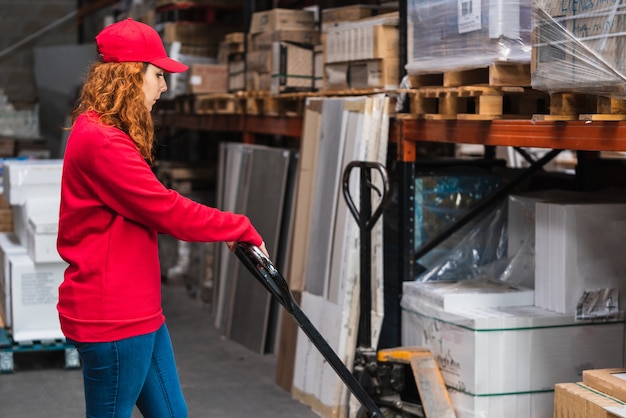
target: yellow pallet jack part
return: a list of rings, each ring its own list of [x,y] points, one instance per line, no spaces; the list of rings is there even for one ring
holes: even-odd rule
[[[378,361],[383,363],[386,362],[406,364],[411,366],[413,374],[421,400],[424,413],[427,418],[456,418],[456,414],[439,368],[435,358],[430,350],[420,347],[400,347],[394,348],[379,350],[377,354]]]

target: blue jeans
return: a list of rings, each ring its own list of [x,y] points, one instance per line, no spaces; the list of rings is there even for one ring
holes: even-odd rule
[[[87,418],[131,418],[135,404],[146,418],[187,418],[187,408],[180,385],[170,338],[167,328],[164,324],[157,332],[112,342],[98,343],[83,343],[67,340],[77,348],[82,364]]]

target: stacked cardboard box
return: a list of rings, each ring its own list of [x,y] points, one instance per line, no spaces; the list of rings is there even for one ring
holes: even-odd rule
[[[314,50],[316,45],[320,44],[320,36],[316,26],[314,12],[307,10],[273,9],[266,11],[254,13],[249,30],[246,57],[246,88],[250,91],[270,91],[274,94],[292,91],[312,91],[315,86],[314,61]]]
[[[228,69],[227,65],[221,64],[196,63],[191,65],[187,77],[187,85],[186,92],[190,94],[217,93],[225,93],[228,89]]]
[[[393,88],[398,88],[398,42],[399,36],[398,27],[399,17],[398,12],[353,21],[333,22],[326,22],[323,28],[324,48],[324,84],[326,89]]]
[[[228,5],[225,0],[195,1],[168,1],[155,8],[155,23],[155,27],[160,33],[167,50],[169,56],[189,66],[191,71],[173,74],[168,74],[168,91],[161,97],[169,99],[187,94],[222,92],[226,91],[226,84],[224,75],[226,70],[218,60],[220,45],[226,34],[236,31],[240,26],[241,15],[232,12],[223,7]]]
[[[235,32],[226,35],[222,46],[223,56],[220,60],[220,62],[225,62],[227,66],[228,82],[228,92],[234,92],[245,90],[245,71],[246,67],[245,62],[245,32]]]
[[[532,11],[533,32],[532,47],[531,80],[533,87],[552,92],[564,91],[597,94],[618,95],[625,98],[624,75],[626,73],[625,40],[623,6],[622,2],[592,2],[580,5],[576,2],[563,2],[555,0],[547,0],[534,3]]]

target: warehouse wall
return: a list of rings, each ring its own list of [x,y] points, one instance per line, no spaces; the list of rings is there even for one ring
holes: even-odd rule
[[[8,97],[10,101],[16,105],[23,104],[31,104],[37,101],[37,96],[34,77],[34,48],[38,46],[60,45],[77,43],[77,18],[69,19],[53,29],[12,51],[6,50],[19,42],[63,18],[76,10],[77,0],[0,0],[0,26],[2,30],[0,37],[0,87]]]

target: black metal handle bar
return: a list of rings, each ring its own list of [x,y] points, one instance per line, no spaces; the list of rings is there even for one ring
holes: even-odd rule
[[[308,337],[354,395],[367,410],[371,418],[384,418],[383,414],[378,407],[355,377],[348,369],[319,332],[300,308],[293,298],[287,282],[269,258],[256,246],[244,243],[237,243],[235,250],[235,254],[252,274],[293,317]]]
[[[346,203],[349,208],[359,227],[360,257],[360,290],[359,294],[360,304],[359,326],[357,337],[357,346],[361,348],[369,348],[374,346],[371,335],[371,313],[372,299],[371,284],[372,280],[371,265],[371,231],[387,205],[389,200],[389,183],[388,176],[385,166],[379,162],[359,161],[352,161],[345,168],[343,174],[343,193]],[[356,207],[349,188],[350,175],[355,168],[360,168],[359,187],[360,196],[358,210]],[[372,182],[372,171],[377,171],[382,179],[383,191],[379,190]],[[376,192],[380,199],[377,208],[372,212],[372,191]]]
[[[379,162],[359,161],[352,161],[345,168],[343,174],[343,194],[346,202],[352,214],[362,231],[368,231],[372,229],[386,206],[389,198],[389,184],[388,175],[385,166]],[[350,176],[354,168],[360,168],[360,211],[356,206],[350,192],[349,185]],[[377,171],[381,176],[383,187],[382,192],[372,184],[372,170]],[[381,199],[374,212],[371,212],[371,190],[375,190]]]

